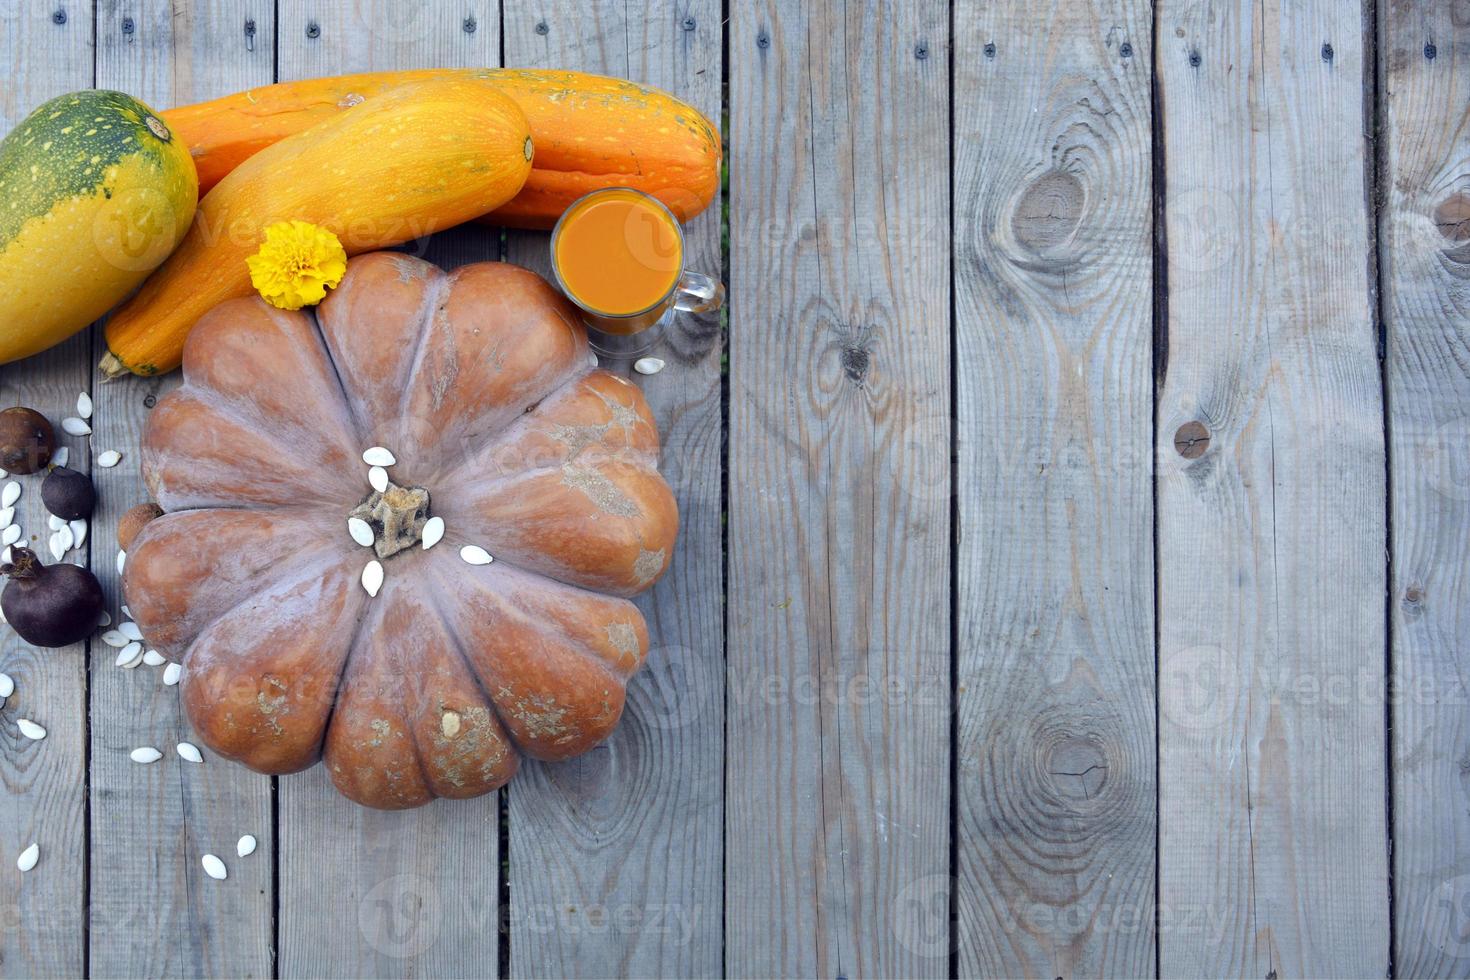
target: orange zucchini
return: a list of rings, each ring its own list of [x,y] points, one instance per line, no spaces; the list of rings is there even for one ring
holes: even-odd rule
[[[697,109],[661,91],[624,80],[577,72],[510,69],[433,69],[360,74],[275,84],[162,113],[166,121],[191,148],[203,192],[262,149],[407,82],[447,76],[485,79],[516,103],[526,115],[537,152],[532,171],[519,195],[487,216],[490,223],[529,228],[550,228],[570,203],[586,192],[606,186],[630,186],[659,197],[682,222],[703,211],[719,189],[720,142],[718,132]]]
[[[220,302],[252,293],[246,258],[258,249],[268,224],[297,218],[336,232],[348,256],[396,244],[469,220],[506,203],[522,188],[534,153],[524,113],[489,82],[461,75],[410,83],[378,96],[356,112],[333,115],[314,128],[283,139],[242,163],[201,199],[195,221],[181,245],[147,281],[141,291],[111,316],[105,331],[109,350],[100,367],[109,378],[128,371],[145,376],[169,371],[180,365],[185,336],[199,318]]]

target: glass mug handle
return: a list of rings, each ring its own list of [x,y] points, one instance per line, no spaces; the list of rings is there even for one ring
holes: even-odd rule
[[[675,309],[683,312],[696,313],[712,312],[721,308],[725,298],[725,287],[721,282],[703,274],[687,270],[682,273],[676,288]]]

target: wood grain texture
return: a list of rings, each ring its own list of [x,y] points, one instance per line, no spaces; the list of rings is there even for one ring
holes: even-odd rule
[[[280,891],[279,973],[284,977],[496,976],[498,972],[500,909],[499,807],[496,794],[467,801],[441,800],[415,811],[387,812],[366,810],[340,797],[319,765],[306,773],[279,779]],[[394,68],[497,66],[499,59],[499,5],[489,0],[405,4],[387,0],[331,0],[327,2],[280,4],[279,80]],[[499,257],[499,236],[490,230],[466,227],[405,248],[447,265]],[[473,32],[465,31],[467,17],[475,20]]]
[[[272,968],[273,838],[269,779],[207,754],[204,765],[189,764],[176,756],[175,745],[194,738],[175,688],[162,684],[163,669],[144,665],[128,671],[114,666],[115,649],[93,642],[91,700],[90,966],[97,976],[210,976],[270,977]],[[273,79],[272,2],[217,0],[180,5],[167,0],[102,0],[97,9],[97,86],[129,92],[154,108],[208,99]],[[130,376],[105,384],[94,381],[94,435],[86,442],[93,455],[111,448],[124,454],[116,468],[93,468],[100,503],[90,530],[93,564],[116,617],[122,600],[116,567],[118,518],[129,508],[148,499],[140,471],[140,440],[152,404],[181,381],[176,375],[147,379]],[[222,857],[230,872],[227,882],[215,882],[204,873],[200,858],[207,852]],[[130,761],[130,751],[153,745],[165,756],[147,767]],[[257,854],[237,860],[234,845],[247,832],[259,840]],[[90,364],[105,354],[105,337],[96,330]],[[253,43],[247,43],[245,20],[258,25]]]
[[[1160,972],[1167,976],[1383,976],[1389,966],[1384,701],[1386,564],[1383,405],[1371,306],[1364,97],[1372,62],[1365,58],[1362,10],[1350,3],[1304,2],[1221,5],[1169,1],[1157,7],[1158,64],[1164,143],[1168,361],[1157,410],[1160,714]]]
[[[1380,235],[1387,356],[1392,515],[1392,613],[1394,865],[1395,971],[1402,977],[1470,976],[1470,809],[1467,805],[1465,760],[1470,754],[1470,691],[1465,680],[1470,664],[1470,338],[1470,6],[1420,2],[1387,4],[1379,11],[1383,163]]]
[[[668,574],[638,602],[650,626],[651,648],[647,665],[630,683],[623,721],[608,742],[583,758],[558,765],[526,764],[509,788],[510,945],[512,974],[523,976],[712,976],[721,974],[722,919],[723,715],[721,490],[722,454],[719,318],[681,316],[653,352],[668,364],[656,377],[628,373],[628,364],[607,364],[641,386],[657,419],[663,449],[659,465],[679,501],[680,533]],[[503,10],[507,66],[569,68],[624,77],[663,89],[690,102],[718,123],[721,106],[721,5],[715,0],[659,2],[510,0]],[[719,202],[685,227],[687,266],[717,276],[720,270]],[[508,259],[549,275],[548,233],[509,231]]]
[[[0,709],[0,977],[79,977],[84,969],[86,839],[84,822],[87,724],[87,643],[51,651],[30,647],[6,625],[0,625],[0,670],[14,678],[16,691]],[[0,54],[10,66],[26,65],[0,85],[0,133],[8,132],[44,100],[91,86],[93,73],[92,5],[68,4],[62,24],[52,19],[56,8],[35,4],[0,4]],[[24,404],[51,419],[61,445],[69,445],[74,467],[86,472],[85,442],[60,433],[61,418],[74,413],[77,394],[88,387],[89,339],[85,331],[48,352],[0,367],[0,408]],[[41,474],[6,477],[20,483],[23,492],[13,519],[24,531],[23,541],[49,564],[47,515],[40,498]],[[40,846],[40,862],[31,872],[21,875],[14,861],[33,842]],[[15,722],[24,717],[47,728],[48,738],[35,742],[21,735]],[[85,550],[66,556],[70,560],[86,562]]]
[[[726,957],[731,976],[924,976],[948,973],[950,694],[950,512],[949,7],[929,0],[909,4],[743,2],[730,7],[731,282],[727,756]]]
[[[1013,2],[957,5],[955,13],[955,274],[959,444],[957,896],[958,973],[962,976],[1153,976],[1156,770],[1153,636],[1151,48],[1151,6],[1134,0],[1097,4]]]

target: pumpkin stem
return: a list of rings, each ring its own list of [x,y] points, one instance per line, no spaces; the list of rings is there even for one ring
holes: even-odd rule
[[[30,579],[35,577],[40,563],[34,552],[24,547],[14,547],[12,551],[13,560],[0,565],[0,574],[16,580]]]
[[[98,366],[104,381],[110,381],[130,373],[125,363],[116,355],[109,350],[100,361]]]
[[[383,492],[375,491],[347,515],[363,520],[374,530],[374,551],[381,560],[416,545],[422,540],[422,533],[429,516],[429,493],[421,487],[404,488],[390,483]]]

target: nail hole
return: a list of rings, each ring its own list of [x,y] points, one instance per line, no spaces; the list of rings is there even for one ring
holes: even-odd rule
[[[476,19],[472,16],[465,18],[462,24],[462,29],[464,33],[469,34],[475,33],[478,25]]]
[[[57,9],[52,15],[52,22],[58,25],[64,25],[67,21],[68,17],[66,11],[63,9]]]
[[[929,55],[929,50],[927,44],[923,42],[921,42],[915,46],[914,53],[915,58],[919,60],[925,60]]]
[[[542,21],[535,24],[535,32],[539,35],[545,36],[545,35],[549,34],[549,26],[546,22]]]
[[[769,36],[763,31],[758,33],[756,41],[758,47],[764,49],[769,47],[770,41]]]
[[[983,52],[987,59],[993,59],[996,54],[996,46],[993,42],[989,42],[984,45]]]
[[[1434,60],[1437,56],[1437,48],[1435,44],[1431,42],[1426,44],[1423,50],[1424,57],[1429,60]]]
[[[1326,62],[1332,62],[1335,56],[1335,52],[1333,46],[1329,43],[1323,43],[1321,50],[1321,58]]]
[[[134,20],[130,17],[124,17],[121,23],[121,32],[125,35],[132,35],[135,31],[135,25]]]
[[[696,28],[696,20],[692,17],[685,17],[682,22],[682,27],[685,32],[693,32]]]
[[[1197,50],[1190,50],[1188,57],[1188,62],[1191,67],[1199,67],[1202,61],[1201,56]]]
[[[1130,42],[1125,41],[1120,45],[1119,54],[1125,59],[1133,57],[1133,48]]]
[[[309,21],[306,30],[306,36],[310,39],[315,39],[319,37],[321,32],[319,24],[314,21]]]

